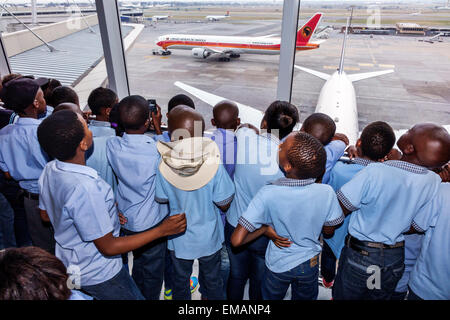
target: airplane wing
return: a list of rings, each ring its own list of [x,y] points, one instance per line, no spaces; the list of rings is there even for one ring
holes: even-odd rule
[[[213,106],[222,101],[228,99],[196,88],[188,85],[184,83],[178,81],[173,84],[191,94],[199,99],[213,107]],[[238,105],[239,111],[239,116],[241,120],[241,123],[250,123],[259,129],[264,113],[252,107],[233,101]]]
[[[388,70],[385,70],[373,72],[363,73],[353,74],[347,75],[349,79],[353,82],[379,76],[382,75],[394,72],[393,68]]]
[[[331,75],[317,71],[303,67],[295,65],[295,68],[299,69],[306,72],[316,76],[324,80],[328,80],[331,76]]]

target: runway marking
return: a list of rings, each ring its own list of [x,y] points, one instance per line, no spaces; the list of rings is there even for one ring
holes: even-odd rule
[[[359,66],[364,67],[374,67],[374,64],[372,63],[358,63]]]
[[[395,68],[395,65],[389,64],[379,64],[378,66],[382,68]]]
[[[339,66],[323,66],[324,69],[336,70],[338,67]]]
[[[378,63],[377,62],[374,56],[371,48],[369,43],[367,42],[366,41],[367,47],[368,47],[371,58],[374,64]]]

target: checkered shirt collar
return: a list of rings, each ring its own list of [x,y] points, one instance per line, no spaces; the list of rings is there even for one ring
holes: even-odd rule
[[[280,186],[286,186],[293,187],[306,186],[315,183],[315,179],[302,179],[304,180],[285,178],[280,178],[280,179],[273,181],[269,182],[269,184]]]
[[[261,132],[260,136],[264,137],[272,141],[276,144],[279,145],[281,143],[280,139],[276,136],[270,133],[266,132],[262,133]]]
[[[387,165],[402,169],[403,170],[414,173],[419,174],[427,174],[428,170],[424,167],[413,164],[408,162],[397,160],[389,160],[389,161],[382,162]]]
[[[351,161],[351,163],[360,164],[358,165],[366,166],[372,163],[376,163],[374,161],[366,159],[360,158],[353,158]]]

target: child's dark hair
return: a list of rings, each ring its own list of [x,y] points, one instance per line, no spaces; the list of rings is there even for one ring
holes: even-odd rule
[[[141,96],[137,95],[134,95],[123,98],[119,103],[119,110],[118,108],[120,123],[125,130],[137,130],[141,128],[149,118],[150,114],[149,115],[148,101]]]
[[[23,247],[21,248],[10,248],[0,252],[0,300],[67,300],[71,295],[71,291],[67,286],[68,275],[65,266],[58,258],[42,249],[37,247]]]
[[[269,133],[272,130],[279,129],[279,139],[282,139],[290,133],[291,133],[293,129],[299,120],[299,114],[297,108],[292,104],[288,102],[284,101],[275,101],[269,106],[265,112],[264,119],[267,123],[267,129]]]
[[[78,105],[79,103],[79,99],[77,93],[71,88],[67,86],[59,86],[61,87],[56,87],[52,92],[50,98],[50,102],[51,106],[55,107],[62,103],[67,102],[73,103]]]
[[[168,112],[169,112],[174,108],[177,106],[181,105],[185,105],[192,108],[193,109],[195,109],[195,106],[193,100],[188,96],[184,94],[178,94],[171,98],[168,103]]]
[[[313,113],[305,119],[302,125],[304,131],[312,135],[320,141],[324,145],[330,143],[336,131],[336,125],[332,118],[327,115],[323,113]]]
[[[91,92],[88,98],[88,105],[94,115],[100,114],[102,108],[112,108],[116,101],[117,97],[116,93],[108,88],[98,87]]]
[[[85,134],[83,125],[74,111],[68,110],[62,110],[51,115],[47,118],[39,125],[37,133],[39,142],[42,148],[50,157],[55,158],[61,161],[65,161],[71,159],[76,155],[76,151]]]
[[[378,121],[370,124],[365,127],[361,134],[361,148],[364,155],[374,161],[384,158],[391,150],[395,143],[396,138],[393,130],[390,125],[385,122]]]
[[[325,173],[326,157],[326,153],[324,147],[320,141],[311,135],[304,132],[295,132],[293,136],[294,141],[287,153],[287,158],[292,167],[295,168],[296,176],[301,179],[307,179],[312,178],[316,179],[320,177]]]

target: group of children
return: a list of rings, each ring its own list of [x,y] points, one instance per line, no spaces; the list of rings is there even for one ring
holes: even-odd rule
[[[346,136],[337,132],[332,118],[316,112],[304,120],[299,131],[293,131],[300,120],[297,108],[288,102],[274,101],[265,112],[260,128],[240,122],[238,105],[229,101],[221,101],[213,109],[213,132],[205,132],[205,122],[188,96],[178,95],[169,102],[166,132],[161,129],[161,108],[151,109],[148,100],[136,95],[119,100],[112,90],[97,87],[89,96],[88,105],[95,119],[88,122],[71,90],[65,89],[52,113],[38,119],[47,110],[43,92],[36,80],[20,77],[5,83],[0,97],[6,107],[18,114],[18,120],[0,130],[0,167],[6,178],[18,181],[23,193],[32,244],[54,254],[64,264],[71,279],[77,279],[70,295],[65,290],[57,296],[102,299],[159,299],[163,285],[173,299],[189,300],[193,262],[198,259],[200,292],[205,300],[242,300],[249,280],[249,299],[283,299],[290,285],[293,299],[313,300],[318,298],[319,272],[325,287],[332,287],[333,299],[406,299],[449,299],[450,236],[446,231],[450,226],[450,187],[449,183],[450,135],[444,128],[431,124],[418,124],[405,133],[394,146],[396,139],[392,129],[386,122],[374,122],[365,127],[355,146],[350,146]],[[0,273],[12,283],[20,277],[7,263],[16,263],[19,249],[8,249],[0,254]],[[15,290],[0,284],[0,298],[20,298],[20,287],[26,288],[22,278]],[[124,256],[133,251],[132,276]],[[346,151],[350,159],[341,159]]]

